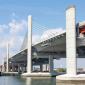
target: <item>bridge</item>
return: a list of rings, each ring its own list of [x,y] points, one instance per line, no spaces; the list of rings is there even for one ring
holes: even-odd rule
[[[44,40],[39,41],[41,42],[37,42],[37,43],[32,45],[32,16],[28,16],[28,31],[27,35],[26,35],[22,45],[22,47],[20,51],[20,52],[8,59],[8,50],[7,51],[7,61],[5,62],[6,66],[6,71],[8,72],[11,68],[13,72],[14,71],[20,71],[20,67],[24,68],[26,72],[26,73],[21,74],[24,76],[36,76],[36,75],[40,76],[44,75],[42,76],[49,76],[56,75],[53,71],[53,59],[55,59],[66,58],[67,66],[66,71],[67,69],[67,74],[69,75],[73,75],[73,76],[77,75],[77,58],[76,60],[77,56],[79,58],[84,58],[85,56],[85,36],[84,38],[85,32],[85,22],[80,22],[76,24],[76,21],[75,16],[76,18],[75,11],[75,7],[73,6],[71,6],[66,9],[66,32],[58,33],[60,34],[55,34],[55,35]],[[33,70],[33,66],[35,65],[39,65],[40,67],[40,72],[34,72]],[[49,72],[41,72],[43,71],[43,64],[47,65],[46,66],[46,71],[47,71]],[[47,70],[47,67],[50,68]],[[6,48],[8,49],[8,47]]]

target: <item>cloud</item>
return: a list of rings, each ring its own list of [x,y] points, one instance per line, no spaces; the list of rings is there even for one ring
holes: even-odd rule
[[[9,41],[12,47],[14,47],[15,42],[18,42],[20,41],[21,43],[23,36],[19,35],[21,33],[19,32],[24,32],[24,31],[27,26],[27,22],[24,20],[20,20],[18,21],[13,19],[12,21],[11,21],[7,24],[1,24],[0,27],[0,48],[6,47],[5,46],[8,41]],[[7,30],[10,32],[5,31]],[[4,34],[1,34],[2,33]],[[17,43],[17,44],[18,44],[19,43]]]
[[[32,39],[33,37],[32,42],[34,45],[35,43],[36,45],[37,41],[38,43],[41,37],[38,35],[33,35]]]
[[[5,47],[6,47],[6,42],[8,41],[5,41],[5,39],[0,38],[0,47],[1,49]]]
[[[23,37],[22,36],[10,36],[10,38],[8,39],[6,37],[0,38],[0,40],[1,42],[0,42],[0,49],[2,49],[3,51],[2,52],[3,54],[6,54],[6,47],[7,47],[7,43],[9,43],[9,51],[10,51],[10,56],[12,56],[20,51],[19,50],[20,50],[23,41]],[[5,55],[4,55],[5,58]],[[3,50],[4,49],[4,50]]]
[[[9,23],[8,25],[10,29],[10,33],[13,34],[17,34],[19,32],[23,31],[27,26],[27,22],[24,20],[22,20],[18,21],[14,19],[10,22]]]
[[[0,26],[0,33],[4,33],[4,30],[5,32],[8,27],[7,25],[3,24],[1,25]]]
[[[65,32],[66,31],[62,28],[58,28],[54,29],[50,29],[45,31],[44,32],[41,37],[41,40],[44,40],[55,36],[61,33]]]
[[[19,36],[12,36],[11,38],[10,36],[9,43],[11,48],[16,47],[17,49],[17,46],[20,46],[23,40],[23,37]]]
[[[10,46],[10,56],[12,56],[20,51],[21,46],[23,41],[23,37],[21,36],[12,36],[9,41],[11,42],[9,42]]]
[[[33,35],[32,39],[33,37],[32,42],[34,44],[35,44],[41,41],[51,38],[60,34],[66,31],[62,28],[55,28],[57,29],[53,29],[45,30],[40,37],[40,35]]]
[[[16,54],[20,49],[22,44],[22,42],[24,38],[23,36],[25,32],[27,29],[26,30],[27,26],[27,21],[22,19],[20,20],[13,19],[6,24],[0,24],[0,52],[2,56],[3,60],[5,56],[6,58],[6,48],[8,41],[10,44],[10,56],[12,56]]]

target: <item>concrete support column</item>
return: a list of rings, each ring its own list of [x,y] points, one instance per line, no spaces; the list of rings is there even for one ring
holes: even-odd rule
[[[4,63],[4,72],[6,72],[6,65]]]
[[[49,72],[52,73],[53,71],[53,57],[51,56],[49,56]]]
[[[9,44],[7,42],[7,54],[6,65],[6,72],[10,71],[9,70]]]
[[[47,63],[46,65],[46,72],[47,70]]]
[[[44,71],[43,70],[43,66],[44,65],[40,64],[40,72]]]
[[[32,16],[28,16],[28,45],[27,58],[27,73],[31,73],[32,71]]]
[[[2,64],[0,67],[0,72],[2,72]]]
[[[48,68],[47,64],[46,63],[46,71],[48,71],[47,67]]]
[[[5,68],[3,64],[2,67],[2,71],[3,73],[5,71],[4,67]]]
[[[12,72],[15,72],[15,68],[13,62],[12,65]]]
[[[25,73],[27,71],[27,67],[25,65]]]
[[[77,69],[76,71],[77,68],[77,64],[76,53],[76,28],[75,15],[75,7],[74,6],[70,6],[66,11],[66,53],[67,61],[66,59],[67,63],[67,74],[70,75],[76,75],[77,71],[76,73]]]
[[[20,71],[20,65],[18,63],[18,74]]]

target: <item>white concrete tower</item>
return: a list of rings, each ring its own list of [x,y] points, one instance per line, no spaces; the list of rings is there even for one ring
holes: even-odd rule
[[[77,65],[76,52],[76,23],[75,14],[75,10],[76,10],[74,6],[69,6],[71,7],[67,8],[66,13],[66,53],[67,61],[66,59],[67,63],[67,74],[73,76],[75,76],[77,74],[76,70],[77,72],[76,68],[77,70]]]
[[[6,57],[7,55],[6,62],[6,72],[9,72],[9,59],[8,61],[9,57],[9,43],[7,43],[7,53]]]
[[[27,57],[27,73],[31,73],[32,71],[32,16],[30,16],[32,15],[28,16],[28,44]]]

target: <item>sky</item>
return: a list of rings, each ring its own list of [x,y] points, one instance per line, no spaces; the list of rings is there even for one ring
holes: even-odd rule
[[[11,56],[17,53],[20,49],[23,42],[24,36],[26,35],[27,29],[27,19],[28,15],[32,15],[33,21],[33,43],[41,38],[43,39],[43,34],[44,36],[47,32],[49,34],[51,32],[65,31],[65,14],[66,8],[70,5],[75,5],[76,7],[76,23],[85,20],[85,11],[82,10],[85,10],[85,0],[0,0],[0,64],[2,64],[4,59],[5,56],[6,58],[6,45],[8,41],[10,43],[9,48],[10,46],[9,52],[10,50],[10,56]]]

